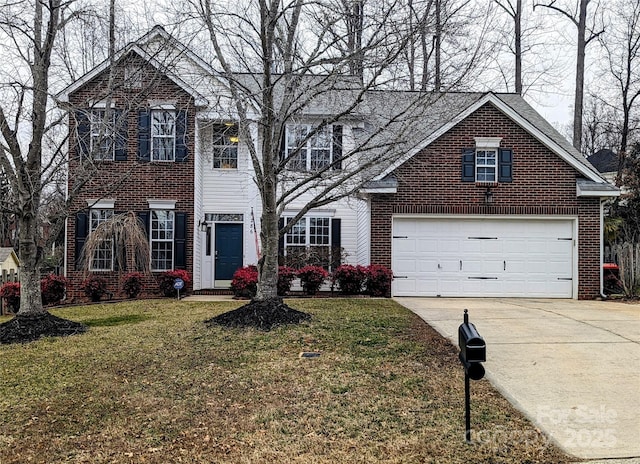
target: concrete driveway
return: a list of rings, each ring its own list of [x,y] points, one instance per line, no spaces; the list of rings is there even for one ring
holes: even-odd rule
[[[470,320],[487,342],[486,376],[497,389],[567,452],[577,457],[587,459],[630,459],[622,462],[640,462],[640,305],[609,302],[541,299],[469,299],[405,298],[394,299],[413,311],[457,346],[458,327],[462,322],[464,308],[469,309]]]

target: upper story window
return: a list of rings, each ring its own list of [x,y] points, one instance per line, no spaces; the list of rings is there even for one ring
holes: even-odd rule
[[[95,251],[91,259],[90,271],[109,271],[113,270],[113,241],[109,239],[102,241]],[[113,216],[113,209],[90,209],[89,226],[89,235],[97,229],[99,225],[105,222]]]
[[[476,161],[475,165],[475,174],[476,182],[495,182],[497,178],[497,149],[476,149],[475,157]]]
[[[170,210],[151,210],[150,238],[151,248],[151,271],[164,271],[173,269],[174,262],[174,212]]]
[[[513,158],[513,153],[511,149],[503,148],[499,147],[503,138],[497,137],[475,137],[476,144],[475,148],[464,149],[462,157],[462,182],[468,182],[485,183],[512,182]]]
[[[188,158],[188,127],[189,121],[186,110],[177,110],[175,106],[172,104],[155,106],[150,109],[146,108],[138,110],[138,160],[145,162],[186,162]]]
[[[213,136],[212,140],[213,160],[213,168],[218,169],[237,169],[238,165],[238,144],[239,140],[238,133],[238,125],[231,123],[226,124],[215,124],[212,126]]]
[[[115,147],[114,138],[116,118],[116,112],[111,110],[107,113],[107,109],[92,109],[90,117],[90,152],[94,160],[111,161],[115,159]]]
[[[301,171],[320,171],[328,168],[341,169],[342,147],[342,126],[330,125],[319,129],[311,125],[305,124],[287,125],[283,155],[289,160],[287,166],[290,170]]]
[[[156,110],[151,110],[151,161],[175,161],[176,134],[176,111],[160,109]]]
[[[107,109],[103,103],[96,103],[93,108],[78,109],[75,113],[76,133],[74,149],[77,156],[83,160],[91,159],[101,161],[127,161],[127,152],[128,116],[126,111],[114,108]]]

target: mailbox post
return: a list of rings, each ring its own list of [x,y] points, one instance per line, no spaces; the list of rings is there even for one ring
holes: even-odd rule
[[[465,309],[463,323],[459,327],[458,333],[459,335],[458,340],[460,351],[459,358],[465,370],[465,439],[467,443],[471,443],[470,408],[470,379],[479,380],[483,378],[485,373],[485,369],[481,363],[486,361],[486,344],[483,338],[479,334],[477,330],[473,324],[469,322],[468,311],[469,310]]]

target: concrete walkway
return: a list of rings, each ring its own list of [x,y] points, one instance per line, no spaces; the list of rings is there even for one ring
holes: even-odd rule
[[[457,346],[458,327],[462,322],[464,309],[468,308],[470,319],[487,343],[486,376],[496,388],[567,452],[577,457],[587,459],[621,459],[624,464],[640,462],[640,305],[610,302],[540,299],[476,299],[394,298],[401,304],[413,311]]]

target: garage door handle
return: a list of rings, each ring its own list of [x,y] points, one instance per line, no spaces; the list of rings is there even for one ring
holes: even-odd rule
[[[506,261],[503,261],[503,271],[506,271]]]
[[[460,259],[459,264],[460,268],[459,268],[461,272],[463,269],[462,259],[461,261]]]

